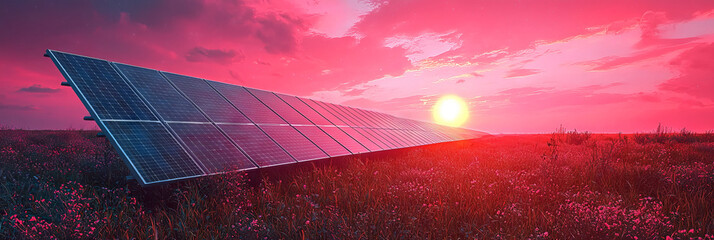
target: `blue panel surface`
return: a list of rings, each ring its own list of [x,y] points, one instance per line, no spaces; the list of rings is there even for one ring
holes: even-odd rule
[[[206,114],[213,122],[224,123],[251,123],[251,121],[235,108],[205,81],[201,79],[170,73],[163,72],[164,75],[182,92]]]
[[[341,145],[345,147],[354,154],[360,153],[369,152],[369,149],[368,149],[350,136],[337,127],[331,126],[321,126],[320,128],[324,131],[334,139],[338,141]],[[354,132],[357,134],[359,133]]]
[[[329,121],[323,116],[297,97],[283,94],[276,94],[276,95],[307,118],[313,123],[317,125],[334,125]]]
[[[290,124],[312,125],[312,123],[289,105],[282,100],[277,96],[274,93],[256,89],[246,88],[247,90],[261,101]]]
[[[321,150],[314,144],[291,126],[281,126],[267,125],[261,127],[264,131],[298,161],[305,161],[328,158],[328,155]]]
[[[375,127],[366,123],[362,120],[356,117],[344,107],[339,105],[328,103],[323,103],[323,104],[326,108],[331,109],[334,113],[340,117],[351,126],[356,127]]]
[[[332,157],[337,156],[342,156],[351,154],[346,148],[339,143],[316,126],[295,126],[295,128],[309,139],[330,156]]]
[[[199,167],[165,128],[161,123],[155,122],[141,122],[109,121],[104,123],[110,135],[116,142],[120,149],[121,153],[125,154],[130,164],[145,183],[153,183],[157,182],[202,175],[203,171]]]
[[[169,123],[170,127],[186,145],[191,153],[193,153],[199,163],[202,164],[209,173],[215,173],[240,170],[252,169],[257,167],[224,135],[212,124],[208,123],[204,124],[182,123]]]
[[[156,111],[163,120],[168,121],[179,121],[204,122],[208,121],[196,107],[184,97],[156,70],[115,63],[115,65],[119,70],[148,102]]]
[[[254,161],[261,167],[265,167],[290,163],[295,163],[296,161],[284,150],[275,142],[271,139],[260,129],[254,125],[243,125],[219,124],[218,127],[220,128],[250,156],[250,158]]]
[[[337,127],[341,130],[361,144],[369,150],[372,151],[378,151],[384,149],[379,144],[378,146],[375,142],[378,140],[368,138],[351,127]]]
[[[349,124],[345,122],[340,118],[335,115],[332,111],[326,108],[320,103],[323,103],[318,101],[309,99],[297,98],[301,100],[309,106],[314,110],[318,112],[321,116],[325,117],[328,121],[335,125],[340,126],[348,126]]]
[[[217,82],[208,81],[210,85],[214,87],[217,90],[247,117],[255,123],[258,124],[287,124],[284,120],[277,115],[269,108],[248,92],[245,88],[238,86]]]
[[[124,80],[118,72],[107,61],[70,54],[55,51],[51,51],[53,58],[61,69],[66,71],[66,77],[86,100],[91,107],[100,119],[150,120],[158,120],[146,105]]]
[[[370,140],[380,148],[380,149],[385,150],[394,148],[395,147],[387,142],[375,132],[370,129],[365,128],[353,127],[352,129],[354,130],[366,138]]]

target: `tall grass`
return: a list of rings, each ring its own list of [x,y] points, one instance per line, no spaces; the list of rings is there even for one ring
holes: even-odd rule
[[[389,155],[369,155],[270,174],[229,174],[143,189],[125,180],[127,170],[104,139],[94,137],[95,131],[0,131],[0,238],[21,239],[52,238],[222,239],[227,238],[306,239],[392,239],[465,238],[509,239],[516,238],[547,239],[604,239],[713,238],[714,226],[714,143],[704,141],[638,141],[636,135],[602,135],[563,130],[549,135],[492,136],[470,141],[433,145],[393,152]]]

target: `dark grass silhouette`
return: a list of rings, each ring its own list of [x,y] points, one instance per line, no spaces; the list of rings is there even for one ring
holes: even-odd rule
[[[604,239],[714,238],[714,141],[711,134],[694,134],[686,131],[635,135],[602,135],[561,129],[550,135],[524,135],[490,136],[470,141],[432,145],[385,154],[348,158],[280,173],[249,176],[239,173],[203,178],[150,188],[142,188],[124,178],[129,172],[106,140],[94,137],[97,131],[36,131],[0,130],[0,238],[19,239],[53,238],[66,239],[97,238],[145,239],[278,238],[393,239],[460,238]]]

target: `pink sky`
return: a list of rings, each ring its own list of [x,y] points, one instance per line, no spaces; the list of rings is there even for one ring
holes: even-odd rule
[[[441,95],[456,94],[469,101],[471,116],[465,127],[492,133],[549,133],[562,124],[565,128],[600,132],[640,132],[653,130],[659,124],[676,129],[685,128],[696,131],[714,130],[714,1],[390,1],[187,1],[164,0],[129,4],[112,1],[69,1],[63,4],[47,1],[9,1],[0,8],[0,79],[0,124],[9,127],[36,129],[96,128],[94,123],[80,120],[87,112],[71,89],[58,86],[64,79],[50,60],[41,56],[47,48],[90,56],[214,80],[370,109],[418,120],[432,121],[430,108]]]

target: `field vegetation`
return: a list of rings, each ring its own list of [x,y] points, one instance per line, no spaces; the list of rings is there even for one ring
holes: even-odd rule
[[[219,239],[232,238],[255,239],[598,239],[714,239],[714,133],[675,132],[660,127],[654,133],[625,135],[615,134],[605,135],[559,129],[552,134],[487,136],[479,139],[399,150],[390,153],[359,156],[260,173],[237,173],[191,180],[156,187],[142,188],[126,178],[128,170],[105,139],[95,137],[96,131],[40,131],[0,130],[0,239]]]

